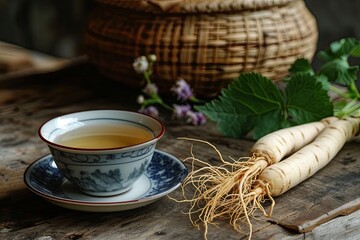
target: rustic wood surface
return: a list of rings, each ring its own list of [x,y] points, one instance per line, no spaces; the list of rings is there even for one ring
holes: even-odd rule
[[[158,240],[177,239],[203,239],[202,232],[191,225],[187,215],[181,213],[188,210],[188,205],[177,203],[165,197],[150,205],[138,209],[120,212],[104,213],[89,213],[65,209],[47,202],[28,190],[23,181],[23,174],[28,165],[49,152],[48,147],[37,137],[37,130],[42,122],[58,115],[81,110],[98,109],[119,109],[136,110],[136,90],[127,89],[102,77],[88,64],[84,63],[59,72],[0,81],[0,239],[121,239],[154,239]],[[276,198],[276,205],[273,216],[269,219],[258,214],[259,218],[253,221],[254,227],[253,239],[360,239],[360,213],[359,209],[360,185],[359,171],[360,165],[360,140],[356,139],[346,145],[334,160],[317,175],[291,190],[283,196]],[[177,137],[194,137],[204,139],[215,144],[225,157],[231,156],[235,158],[245,156],[252,145],[252,141],[229,138],[222,136],[211,122],[199,127],[177,124],[165,119],[166,133],[158,145],[158,149],[168,152],[182,159],[189,156],[190,142],[178,140]],[[209,239],[244,239],[248,238],[246,226],[243,234],[234,231],[225,219],[209,229]],[[202,144],[195,144],[194,151],[198,157],[216,163],[216,156],[213,150]],[[181,198],[179,189],[170,194],[173,198]]]

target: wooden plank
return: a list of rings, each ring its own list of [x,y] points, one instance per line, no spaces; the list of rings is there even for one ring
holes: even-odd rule
[[[360,235],[360,210],[353,213],[345,216],[341,216],[323,224],[316,228],[311,232],[305,234],[306,239],[325,239],[323,240],[331,239],[358,240]]]
[[[87,75],[78,69],[64,75],[52,75],[49,79],[43,78],[39,81],[34,79],[18,84],[0,84],[0,221],[0,239],[157,239],[189,239],[203,239],[203,233],[191,225],[187,215],[182,213],[188,210],[188,205],[175,202],[165,197],[149,206],[129,211],[109,213],[93,213],[81,212],[60,208],[49,203],[30,192],[25,186],[22,179],[26,167],[38,158],[49,152],[46,145],[40,141],[36,132],[41,123],[48,119],[61,114],[82,110],[107,108],[136,110],[137,106],[135,100],[138,92],[107,81],[86,67]],[[357,219],[359,211],[345,217],[337,217],[327,223],[334,225],[322,224],[308,233],[297,233],[278,224],[300,226],[348,203],[359,198],[359,160],[359,140],[357,139],[344,147],[334,161],[312,178],[277,199],[273,217],[269,219],[258,213],[258,220],[253,220],[254,228],[253,239],[326,239],[336,230],[336,239],[352,239],[341,237],[359,236],[358,230],[360,225]],[[216,145],[226,159],[245,156],[253,144],[252,141],[223,137],[213,122],[199,127],[177,124],[168,120],[165,114],[166,132],[164,138],[158,143],[158,148],[183,159],[189,156],[191,143],[176,139],[180,137],[193,137],[207,140]],[[247,226],[243,226],[244,233],[235,232],[226,220],[219,220],[216,225],[209,228],[209,239],[248,239]],[[195,144],[194,151],[197,156],[214,164],[218,163],[216,154],[209,146],[202,144]],[[181,192],[177,189],[170,196],[181,199]],[[304,216],[311,216],[305,221],[299,221]],[[317,214],[310,214],[315,210]],[[332,227],[337,224],[338,228]]]
[[[15,80],[22,77],[37,75],[63,70],[77,65],[82,64],[87,61],[87,56],[81,56],[71,59],[60,58],[52,56],[47,54],[29,50],[16,45],[0,41],[0,82],[3,81]]]
[[[359,142],[355,140],[345,145],[341,151],[330,164],[309,179],[283,195],[276,199],[278,205],[275,209],[275,213],[272,218],[273,221],[285,227],[301,232],[306,232],[310,231],[319,225],[328,221],[338,216],[349,214],[360,209],[360,175],[358,170],[360,166],[359,156],[357,151]]]

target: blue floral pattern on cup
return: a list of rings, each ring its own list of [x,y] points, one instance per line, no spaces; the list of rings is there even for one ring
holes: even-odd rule
[[[130,184],[141,176],[147,166],[148,166],[149,160],[147,160],[141,164],[139,168],[134,167],[125,182],[120,169],[121,168],[111,169],[107,172],[101,172],[100,168],[91,172],[85,171],[80,171],[80,178],[73,176],[70,179],[77,184],[83,191],[92,192],[90,191],[97,192],[110,192],[128,188]],[[69,168],[68,174],[72,175],[71,171]]]
[[[65,152],[49,147],[56,164],[61,170],[62,174],[71,182],[79,187],[80,190],[90,195],[110,192],[115,194],[129,190],[134,182],[142,175],[149,164],[153,155],[155,147],[155,143],[145,148],[139,150],[126,152],[119,154],[82,154]],[[101,168],[97,167],[97,164],[101,164]]]

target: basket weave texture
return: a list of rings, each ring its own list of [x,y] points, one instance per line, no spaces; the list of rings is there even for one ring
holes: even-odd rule
[[[141,76],[135,73],[132,64],[135,58],[142,55],[156,54],[158,60],[154,66],[154,80],[162,92],[169,92],[172,85],[180,78],[185,79],[191,86],[198,97],[215,97],[231,81],[244,72],[258,72],[275,81],[282,79],[288,72],[290,65],[298,58],[302,57],[311,60],[315,52],[318,35],[316,21],[302,0],[159,0],[145,1],[107,0],[98,0],[98,5],[88,20],[88,27],[85,37],[86,49],[89,60],[97,66],[104,75],[131,87],[143,87],[144,83]]]

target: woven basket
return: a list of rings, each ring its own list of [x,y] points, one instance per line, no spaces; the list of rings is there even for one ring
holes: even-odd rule
[[[144,83],[141,76],[135,73],[132,64],[135,58],[142,55],[156,54],[158,60],[154,66],[154,80],[163,92],[168,91],[178,78],[183,78],[190,84],[197,96],[202,97],[214,97],[231,81],[239,76],[243,72],[258,72],[275,81],[282,79],[288,72],[289,67],[297,58],[302,57],[311,60],[316,49],[318,35],[316,21],[302,0],[97,0],[97,5],[89,19],[87,32],[85,36],[86,50],[89,59],[105,76],[132,87],[142,87]]]

